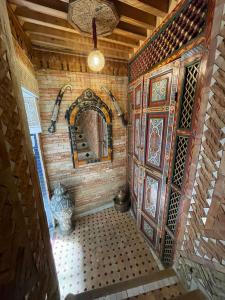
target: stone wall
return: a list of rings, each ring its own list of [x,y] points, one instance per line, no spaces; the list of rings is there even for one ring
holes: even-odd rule
[[[44,161],[51,190],[52,190],[56,182],[60,181],[66,186],[75,202],[76,212],[82,212],[102,205],[111,202],[114,196],[120,187],[126,183],[126,131],[117,115],[111,102],[104,92],[100,89],[103,85],[110,89],[118,100],[123,111],[126,111],[127,101],[127,77],[123,76],[115,76],[61,71],[46,69],[40,69],[36,72],[39,88],[39,95],[40,111],[42,127],[43,131],[41,137],[43,148]],[[113,117],[113,122],[112,126],[113,134],[113,158],[112,162],[103,162],[84,166],[77,169],[73,168],[67,122],[64,117],[66,111],[71,104],[86,88],[91,88],[112,109]],[[66,92],[62,101],[55,134],[49,134],[47,130],[50,124],[51,114],[58,91],[66,83],[72,84],[72,93]]]

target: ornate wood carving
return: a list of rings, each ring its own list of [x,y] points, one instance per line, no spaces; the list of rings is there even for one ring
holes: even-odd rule
[[[151,246],[155,247],[156,236],[156,232],[155,228],[151,225],[149,221],[142,216],[141,219],[141,229],[144,234],[148,240],[153,245]]]
[[[76,137],[76,127],[78,127],[78,121],[82,113],[89,110],[93,110],[98,112],[105,121],[107,125],[108,141],[108,157],[101,157],[100,161],[112,160],[112,112],[104,102],[90,89],[86,89],[72,104],[66,113],[66,118],[68,122],[69,128],[69,132],[71,144],[71,148],[73,160],[74,167],[78,167],[80,165],[87,163],[87,160],[78,160],[77,144]],[[90,160],[89,163],[94,162]]]
[[[146,171],[146,174],[144,186],[144,197],[142,205],[142,210],[152,219],[157,223],[158,223],[158,219],[159,207],[161,191],[161,179],[158,178],[153,176],[149,171]]]
[[[153,35],[151,37],[129,63],[129,78],[131,82],[147,72],[152,68],[176,53],[189,44],[203,33],[206,26],[208,0],[188,0],[181,6],[179,10],[175,11],[173,16],[170,16],[170,19],[166,21],[160,29]]]
[[[167,120],[167,113],[165,114],[148,114],[147,117],[147,121],[146,142],[146,154],[145,161],[146,165],[148,165],[158,169],[162,170],[163,166],[164,159],[165,145],[166,134]]]
[[[96,19],[97,35],[99,36],[103,36],[111,34],[117,25],[119,21],[119,16],[113,3],[109,1],[105,0],[97,1],[99,0],[70,0],[68,10],[68,20],[71,25],[77,29],[82,33],[92,35],[92,21],[94,17]]]

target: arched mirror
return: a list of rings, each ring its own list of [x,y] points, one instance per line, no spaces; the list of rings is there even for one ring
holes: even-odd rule
[[[112,115],[111,111],[108,107],[91,89],[87,89],[72,104],[67,112],[66,117],[68,122],[73,162],[74,167],[76,168],[83,165],[91,163],[95,163],[103,161],[107,161],[112,159]]]

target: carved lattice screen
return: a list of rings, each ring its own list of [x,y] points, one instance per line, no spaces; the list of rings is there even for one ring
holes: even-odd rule
[[[28,133],[25,129],[25,113],[22,107],[22,102],[21,93],[17,82],[17,71],[15,68],[15,55],[11,35],[5,0],[0,2],[0,195],[1,193],[0,219],[0,299],[59,299],[58,286],[46,220],[44,214],[43,206],[31,148],[29,145]]]
[[[195,105],[196,93],[197,87],[197,83],[199,75],[200,61],[198,60],[184,66],[184,75],[182,85],[182,90],[180,102],[180,112],[178,118],[177,130],[176,135],[176,144],[174,153],[173,164],[171,174],[171,184],[170,191],[168,199],[168,208],[166,221],[167,231],[165,233],[163,251],[162,256],[164,264],[167,265],[171,264],[173,260],[174,237],[176,233],[177,221],[182,192],[182,187],[184,180],[185,176],[186,164],[188,157],[188,152],[190,136],[193,129],[192,126],[192,118]]]

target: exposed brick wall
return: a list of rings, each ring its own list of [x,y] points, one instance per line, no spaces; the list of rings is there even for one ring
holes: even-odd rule
[[[45,70],[38,70],[36,74],[38,79],[40,100],[39,98],[41,119],[43,131],[41,136],[43,148],[43,152],[46,169],[51,189],[53,189],[54,185],[57,181],[61,181],[68,189],[75,202],[76,211],[84,211],[101,205],[111,201],[113,197],[121,186],[126,183],[126,130],[121,123],[109,98],[100,89],[103,85],[111,89],[118,100],[123,111],[126,111],[127,103],[127,77],[81,73],[76,72],[56,71],[47,69]],[[72,163],[70,145],[68,134],[68,127],[64,116],[66,111],[71,104],[86,88],[91,88],[112,109],[113,117],[113,162],[103,162],[84,166],[78,169],[74,169]],[[50,122],[51,114],[58,91],[67,82],[72,83],[72,93],[66,92],[62,101],[58,121],[56,127],[56,133],[52,135],[47,132]]]
[[[81,118],[80,119],[80,125],[83,131],[85,137],[89,145],[90,150],[94,152],[98,158],[99,156],[99,134],[98,117],[98,113],[92,110],[93,111],[87,111],[83,113]]]

